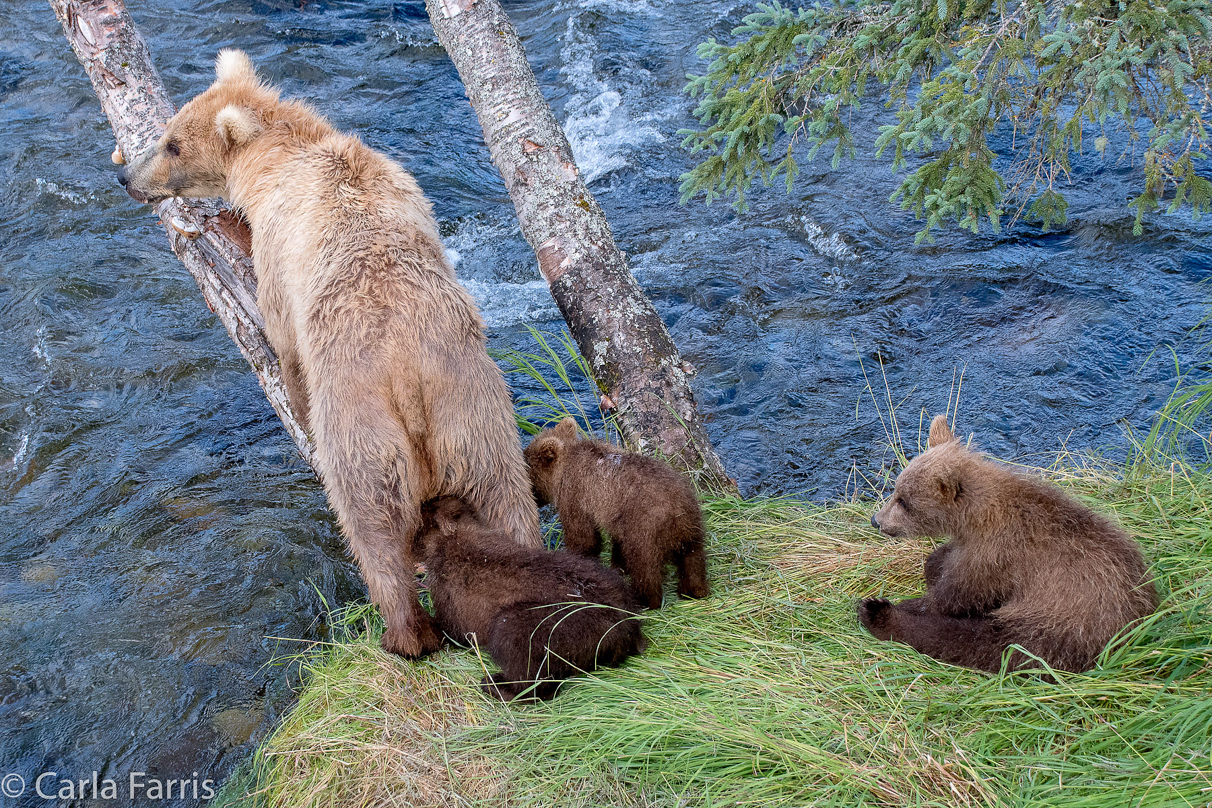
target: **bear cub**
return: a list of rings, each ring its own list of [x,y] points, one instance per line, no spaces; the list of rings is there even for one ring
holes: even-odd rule
[[[877,639],[899,641],[944,662],[992,672],[1000,670],[1004,651],[1015,643],[1058,670],[1081,672],[1092,667],[1100,653],[1123,628],[1151,614],[1157,608],[1157,597],[1139,546],[1117,525],[1074,500],[1049,483],[1014,472],[967,449],[950,431],[945,416],[939,415],[931,423],[927,450],[908,464],[897,478],[892,498],[872,519],[872,524],[888,536],[947,536],[950,540],[932,552],[924,564],[926,595],[894,604],[883,598],[866,599],[858,607],[859,622]],[[1038,667],[1038,660],[1015,650],[1007,663],[1010,670]]]
[[[538,505],[550,503],[557,509],[564,531],[565,546],[572,552],[596,558],[601,552],[604,531],[612,542],[612,565],[629,573],[636,596],[648,609],[660,609],[666,563],[674,563],[679,575],[678,595],[701,599],[710,595],[707,581],[703,518],[694,488],[684,476],[663,461],[624,451],[606,442],[579,438],[576,422],[570,417],[537,435],[524,452]]]
[[[485,677],[481,685],[489,694],[506,701],[521,697],[551,700],[563,679],[604,666],[618,666],[629,656],[643,652],[647,645],[636,613],[640,610],[618,573],[595,562],[567,553],[522,547],[503,531],[485,527],[462,499],[443,497],[424,505],[422,529],[418,535],[417,555],[424,557],[437,624],[456,643],[478,642],[501,668],[501,673]]]

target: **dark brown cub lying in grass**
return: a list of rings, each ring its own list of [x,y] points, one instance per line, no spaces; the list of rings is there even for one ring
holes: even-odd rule
[[[562,679],[603,666],[617,666],[630,655],[644,652],[646,645],[636,613],[641,609],[628,593],[620,574],[597,563],[571,554],[522,547],[502,531],[485,527],[462,500],[446,496],[425,505],[418,549],[424,556],[438,626],[455,642],[468,643],[474,638],[502,669],[500,674],[487,676],[482,683],[487,692],[507,701],[521,694],[540,699],[552,699]]]
[[[660,460],[628,452],[603,441],[580,439],[574,419],[566,417],[560,424],[537,435],[524,452],[538,504],[552,503],[559,513],[567,550],[596,558],[601,552],[603,531],[611,537],[613,565],[624,569],[631,577],[633,589],[640,601],[652,610],[661,607],[665,563],[674,563],[679,573],[678,595],[702,599],[710,594],[706,576],[703,521],[698,500],[691,483],[679,472]]]
[[[1021,475],[969,451],[952,434],[943,415],[931,423],[928,450],[914,460],[898,475],[892,500],[872,518],[872,524],[889,536],[948,536],[951,540],[931,553],[925,563],[926,596],[894,604],[882,598],[863,601],[858,608],[859,620],[877,639],[905,642],[921,652],[948,663],[997,672],[1006,648],[1015,643],[1060,670],[1079,672],[1091,668],[1100,652],[1124,627],[1154,612],[1158,600],[1139,546],[1120,528],[1042,480]],[[1037,667],[1035,660],[1015,650],[1008,663],[1010,669]]]

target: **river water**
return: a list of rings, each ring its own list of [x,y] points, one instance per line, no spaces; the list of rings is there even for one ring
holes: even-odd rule
[[[129,200],[113,179],[112,136],[89,85],[44,0],[10,0],[0,18],[0,524],[0,776],[54,771],[64,778],[126,778],[134,770],[178,778],[221,779],[290,703],[291,667],[276,660],[323,634],[323,606],[364,595],[315,480],[300,462],[240,356],[167,246],[149,210]],[[1202,318],[1210,260],[1206,225],[1182,216],[1157,216],[1137,238],[1125,203],[1140,175],[1130,164],[1078,160],[1069,227],[1047,235],[1024,226],[1001,235],[942,234],[934,245],[913,246],[918,223],[885,204],[896,181],[869,153],[835,171],[808,165],[793,194],[759,192],[743,216],[723,204],[678,206],[677,180],[690,164],[676,131],[688,125],[691,103],[679,93],[698,41],[727,33],[749,6],[738,3],[659,0],[506,3],[526,42],[531,62],[635,271],[697,372],[695,390],[725,464],[747,493],[843,497],[856,470],[871,476],[887,458],[885,431],[864,381],[897,403],[912,448],[920,410],[941,411],[961,370],[960,427],[998,455],[1029,458],[1061,447],[1123,451],[1125,424],[1144,426],[1175,383],[1171,347],[1188,366],[1202,356],[1188,332]],[[180,103],[208,85],[217,49],[241,46],[288,95],[308,98],[337,124],[403,162],[431,196],[460,275],[481,303],[494,347],[530,348],[526,325],[555,330],[559,322],[453,68],[437,45],[420,2],[280,0],[132,0],[132,10],[172,96]],[[875,103],[855,116],[858,131],[870,134],[884,113]],[[46,805],[30,793],[0,805]]]

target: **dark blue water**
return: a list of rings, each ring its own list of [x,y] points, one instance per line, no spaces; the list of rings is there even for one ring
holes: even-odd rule
[[[0,629],[0,774],[115,777],[140,769],[177,777],[222,777],[289,703],[289,668],[269,660],[322,633],[322,606],[362,595],[318,485],[300,462],[238,353],[167,246],[148,209],[133,204],[113,181],[111,130],[43,0],[13,0],[0,18]],[[691,104],[679,93],[698,41],[726,33],[748,6],[729,2],[507,2],[528,46],[530,59],[632,266],[698,373],[695,391],[727,468],[749,493],[843,496],[853,468],[871,475],[886,460],[885,432],[865,385],[864,365],[882,402],[889,393],[914,434],[920,410],[941,411],[960,369],[964,374],[959,426],[999,455],[1023,457],[1067,447],[1123,450],[1123,424],[1144,425],[1174,385],[1171,345],[1185,364],[1197,357],[1198,341],[1185,338],[1204,310],[1208,226],[1183,216],[1157,216],[1137,238],[1125,204],[1140,176],[1129,164],[1082,160],[1067,229],[1044,235],[1024,226],[999,236],[941,235],[933,246],[914,247],[917,223],[884,203],[896,184],[885,163],[866,155],[838,170],[809,166],[792,194],[758,193],[751,211],[740,216],[723,204],[677,206],[677,178],[691,163],[678,144]],[[525,325],[554,329],[559,322],[454,71],[433,38],[420,2],[245,0],[131,3],[170,91],[180,103],[210,83],[214,52],[232,45],[247,49],[271,79],[408,166],[432,198],[460,275],[482,304],[495,347],[531,348]],[[873,103],[856,124],[870,134],[881,110]]]

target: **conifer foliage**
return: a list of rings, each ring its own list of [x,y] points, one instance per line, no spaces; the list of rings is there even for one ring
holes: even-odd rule
[[[1143,215],[1167,204],[1170,211],[1188,209],[1196,216],[1212,208],[1212,183],[1196,170],[1207,155],[1212,97],[1212,2],[1185,0],[1170,2],[1000,2],[843,0],[794,10],[775,2],[760,5],[733,32],[733,45],[710,40],[699,46],[698,55],[709,63],[705,74],[688,76],[687,92],[698,99],[699,129],[684,130],[685,145],[702,160],[682,178],[682,197],[733,195],[740,208],[753,181],[784,179],[789,190],[798,174],[797,156],[831,153],[834,166],[860,148],[850,127],[851,112],[879,97],[895,110],[896,122],[883,125],[873,144],[876,156],[890,155],[895,170],[905,170],[908,155],[921,155],[890,199],[926,221],[918,241],[953,223],[977,233],[984,221],[996,232],[1003,217],[1023,214],[1045,226],[1065,223],[1067,205],[1064,194],[1074,154],[1094,152],[1108,159],[1131,159],[1143,168],[1143,188],[1130,202],[1139,234]],[[987,141],[995,133],[1009,136],[1010,150],[997,156]]]

